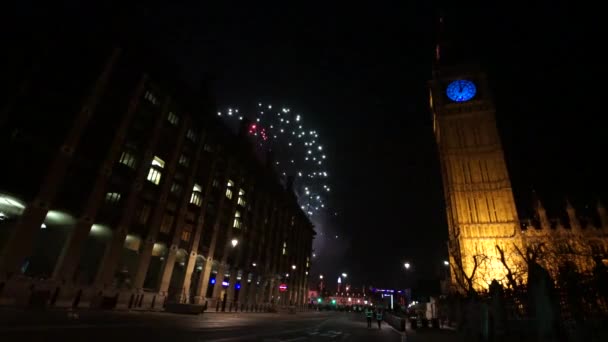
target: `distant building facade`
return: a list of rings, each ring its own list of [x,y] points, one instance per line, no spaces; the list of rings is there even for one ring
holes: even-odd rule
[[[258,161],[244,136],[232,134],[214,118],[215,108],[207,93],[195,93],[175,80],[170,69],[159,67],[151,56],[141,52],[66,41],[56,43],[49,49],[27,51],[24,55],[40,53],[24,63],[16,57],[6,73],[14,86],[0,112],[1,143],[7,162],[2,164],[0,182],[0,304],[24,305],[36,298],[50,306],[161,308],[165,302],[206,303],[210,309],[275,304],[304,304],[307,296],[314,230],[291,189],[280,184],[271,166]],[[278,284],[288,284],[287,292],[279,293]]]

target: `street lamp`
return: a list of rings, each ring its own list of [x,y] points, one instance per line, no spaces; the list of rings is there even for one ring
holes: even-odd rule
[[[295,270],[296,269],[296,265],[292,265],[292,269]]]
[[[319,279],[323,279],[323,275],[321,273],[319,276]]]
[[[449,262],[447,260],[443,262],[445,266],[449,266]]]
[[[235,239],[232,239],[231,242],[232,247],[236,247],[238,243],[238,241],[235,237]]]
[[[406,270],[410,268],[411,266],[409,262],[405,262],[407,263],[404,263],[404,266]]]
[[[257,265],[254,261],[252,264],[253,267],[256,267]]]
[[[342,277],[345,278],[347,278],[347,274],[346,273],[342,273]]]

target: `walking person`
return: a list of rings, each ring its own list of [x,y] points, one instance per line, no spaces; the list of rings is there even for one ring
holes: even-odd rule
[[[382,311],[379,307],[376,312],[376,318],[378,326],[378,329],[381,329],[381,323],[383,318]]]
[[[367,321],[367,327],[370,328],[372,327],[372,321],[374,313],[370,306],[366,307],[365,312],[366,317]]]

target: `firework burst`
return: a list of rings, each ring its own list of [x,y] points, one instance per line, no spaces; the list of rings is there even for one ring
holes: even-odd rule
[[[302,210],[311,216],[324,212],[327,208],[327,199],[331,191],[329,183],[329,173],[326,168],[327,160],[326,149],[317,130],[306,126],[302,115],[293,111],[287,107],[275,107],[271,104],[257,103],[252,110],[242,111],[233,107],[228,107],[216,113],[228,124],[234,128],[239,125],[240,121],[247,119],[250,123],[248,127],[248,133],[259,151],[272,153],[277,173],[284,184],[290,176],[294,179],[293,186]]]

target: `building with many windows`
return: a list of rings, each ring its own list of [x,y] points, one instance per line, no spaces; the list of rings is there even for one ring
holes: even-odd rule
[[[259,161],[244,135],[234,135],[215,119],[213,103],[206,92],[197,93],[174,79],[171,68],[153,58],[154,54],[140,49],[106,48],[102,42],[75,42],[67,40],[53,42],[51,48],[43,49],[34,44],[13,53],[12,64],[7,66],[5,84],[12,84],[0,112],[0,136],[5,162],[0,169],[0,304],[21,305],[36,303],[55,306],[161,308],[165,302],[206,303],[211,310],[279,304],[302,304],[306,301],[314,228],[300,208],[292,190],[280,184],[269,162]],[[287,290],[279,293],[279,284],[286,284]]]

